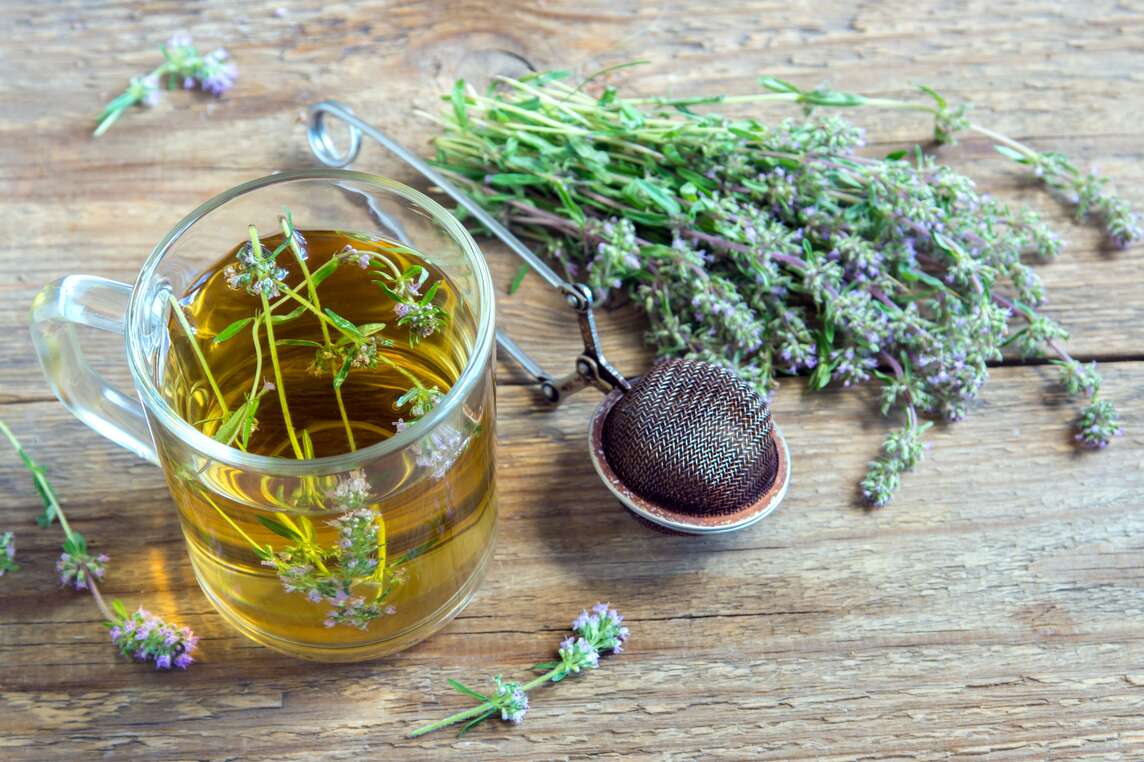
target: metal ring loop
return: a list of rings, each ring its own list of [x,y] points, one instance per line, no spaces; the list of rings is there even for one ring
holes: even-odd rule
[[[356,160],[361,147],[361,130],[355,125],[343,120],[349,131],[350,145],[344,154],[338,151],[324,118],[329,115],[340,119],[340,116],[327,107],[333,106],[353,115],[352,110],[334,101],[325,101],[310,107],[310,118],[307,135],[309,144],[314,155],[325,165],[335,168],[344,168]]]

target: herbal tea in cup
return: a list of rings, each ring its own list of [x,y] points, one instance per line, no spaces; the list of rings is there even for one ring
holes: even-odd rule
[[[196,577],[207,596],[228,621],[257,641],[299,656],[327,660],[370,658],[405,647],[438,629],[469,600],[490,553],[495,525],[494,422],[491,370],[491,291],[486,267],[470,237],[442,208],[409,188],[358,173],[321,171],[266,178],[216,198],[183,222],[153,254],[131,295],[126,321],[128,353],[152,438],[116,420],[97,428],[161,464],[174,496]],[[37,345],[48,372],[83,357],[66,340],[65,301],[77,299],[73,283],[46,288],[36,318]],[[93,411],[62,374],[53,376],[59,395],[87,422]],[[230,225],[243,212],[252,224]],[[99,297],[105,281],[87,287]]]

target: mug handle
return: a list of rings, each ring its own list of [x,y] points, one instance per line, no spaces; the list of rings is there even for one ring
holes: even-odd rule
[[[32,301],[31,332],[36,353],[52,391],[70,412],[89,427],[143,459],[157,465],[158,458],[142,405],[134,395],[125,394],[113,386],[88,363],[75,329],[78,324],[121,335],[125,332],[125,317],[132,290],[131,286],[97,276],[70,275],[44,287]]]

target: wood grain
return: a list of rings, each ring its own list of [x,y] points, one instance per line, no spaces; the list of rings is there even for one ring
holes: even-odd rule
[[[1144,297],[1137,248],[1115,254],[975,139],[941,152],[993,194],[1036,207],[1054,220],[1071,244],[1061,259],[1042,268],[1053,314],[1073,329],[1076,354],[1106,360],[1107,394],[1120,405],[1128,433],[1105,452],[1078,454],[1067,439],[1074,408],[1059,396],[1045,367],[998,367],[968,422],[934,432],[933,448],[891,508],[872,514],[855,507],[855,485],[886,430],[868,393],[834,390],[811,396],[794,380],[780,389],[774,406],[795,458],[792,493],[777,513],[752,530],[721,538],[683,538],[648,531],[624,513],[594,476],[583,440],[595,393],[586,391],[557,410],[543,408],[515,368],[499,368],[501,521],[494,567],[473,604],[444,631],[410,651],[376,664],[321,666],[290,660],[245,641],[225,626],[196,589],[161,474],[87,430],[50,399],[24,329],[29,301],[44,282],[74,271],[130,280],[152,246],[177,219],[211,194],[276,169],[312,166],[298,114],[312,101],[336,97],[412,146],[422,147],[429,132],[412,109],[437,109],[436,94],[455,78],[561,65],[582,72],[637,57],[653,63],[624,73],[623,84],[639,93],[747,92],[759,73],[886,96],[906,96],[917,81],[976,104],[975,118],[1038,146],[1097,163],[1138,206],[1144,206],[1141,120],[1144,116],[1144,10],[1129,3],[987,3],[565,2],[142,4],[120,0],[94,5],[11,0],[0,9],[0,195],[0,414],[49,468],[76,525],[114,559],[108,592],[193,625],[203,637],[203,662],[184,675],[161,675],[114,657],[89,599],[57,590],[52,570],[59,537],[35,527],[36,500],[15,459],[0,457],[0,529],[16,532],[23,572],[0,579],[0,754],[14,760],[111,757],[152,759],[489,758],[1137,759],[1144,756],[1144,515]],[[593,674],[538,693],[523,727],[490,724],[458,741],[448,732],[407,742],[411,727],[467,705],[444,682],[518,675],[550,655],[569,618],[600,598],[627,613],[634,632],[630,651]],[[179,28],[231,49],[243,71],[238,90],[217,102],[175,92],[154,110],[132,113],[98,142],[88,138],[93,116],[131,75],[154,65],[157,44]],[[561,302],[532,276],[515,296],[502,295],[500,321],[547,365],[562,370],[578,350]],[[640,315],[629,307],[602,316],[605,344],[619,367],[638,371],[646,362]],[[856,111],[878,151],[925,138],[930,126],[915,116]],[[122,379],[122,350],[113,337],[91,337],[100,366]],[[506,252],[489,244],[490,262],[502,290],[517,268]],[[365,148],[362,167],[411,180],[377,149]]]

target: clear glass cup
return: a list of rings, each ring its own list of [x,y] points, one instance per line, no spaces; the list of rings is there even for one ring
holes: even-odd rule
[[[45,287],[35,299],[31,321],[35,348],[55,394],[78,418],[108,438],[163,469],[174,498],[196,578],[207,597],[226,620],[255,641],[299,657],[329,661],[347,661],[378,657],[406,648],[438,630],[467,604],[479,583],[492,552],[495,528],[494,300],[489,270],[478,248],[463,226],[437,203],[413,189],[385,178],[357,172],[321,169],[280,173],[246,183],[209,200],[178,223],[150,253],[133,287],[98,277],[73,274]],[[160,391],[170,346],[170,294],[184,295],[193,279],[230,251],[249,224],[273,231],[284,208],[304,227],[353,231],[400,241],[419,252],[448,277],[474,317],[461,345],[463,369],[449,392],[419,423],[371,446],[343,455],[296,460],[246,453],[215,441],[179,417]],[[327,598],[291,583],[292,570],[267,559],[308,534],[323,547],[336,547],[346,504],[330,497],[349,494],[375,516],[379,573]],[[117,390],[88,365],[75,325],[123,334],[134,390]]]

